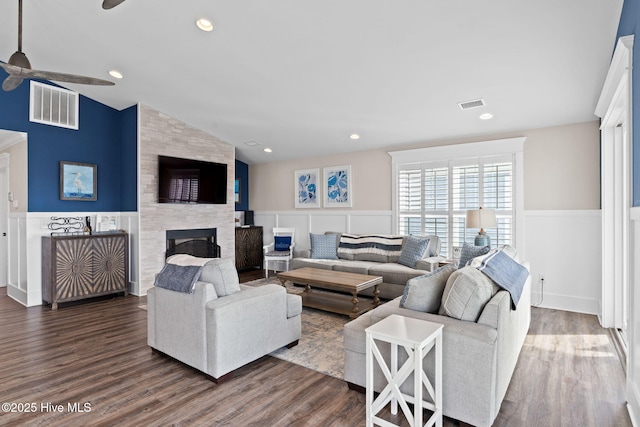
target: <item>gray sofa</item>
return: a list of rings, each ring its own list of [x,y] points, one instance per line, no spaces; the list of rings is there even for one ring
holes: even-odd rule
[[[346,324],[344,328],[344,353],[345,357],[344,378],[351,388],[362,392],[366,385],[365,328],[393,314],[397,314],[443,324],[443,412],[445,416],[476,426],[490,426],[495,420],[506,392],[530,324],[530,275],[526,281],[516,309],[512,310],[510,293],[501,289],[484,305],[476,321],[460,320],[447,316],[442,307],[434,313],[422,312],[400,307],[402,296],[390,301]],[[378,367],[374,374],[376,391],[381,392],[384,377]],[[432,351],[425,359],[425,368],[429,377],[433,378],[433,356]],[[403,391],[413,396],[411,385],[414,379],[410,376]],[[388,362],[390,355],[389,346],[382,346],[382,354]],[[399,351],[399,363],[406,361],[406,353]]]
[[[379,286],[380,298],[390,300],[402,294],[406,283],[409,279],[423,275],[435,270],[444,257],[438,255],[440,251],[441,243],[439,236],[427,236],[430,240],[424,258],[417,261],[415,268],[397,263],[397,257],[381,257],[374,253],[361,253],[354,256],[349,256],[338,253],[338,259],[321,259],[311,258],[311,249],[305,249],[295,254],[290,263],[290,269],[296,269],[306,267],[380,276],[384,279]],[[340,244],[341,233],[329,232],[324,234],[333,234],[337,235],[336,245]],[[361,293],[371,297],[373,289],[368,289]],[[403,246],[406,242],[407,236],[402,237]]]
[[[233,371],[238,368],[284,346],[290,347],[298,343],[301,333],[301,316],[302,308],[300,296],[288,294],[283,286],[273,284],[257,287],[240,285],[233,261],[227,259],[216,259],[206,262],[192,293],[185,293],[154,286],[147,293],[148,323],[148,344],[154,351],[163,353],[205,373],[217,382],[230,378]],[[176,255],[175,257],[190,257],[187,255]]]

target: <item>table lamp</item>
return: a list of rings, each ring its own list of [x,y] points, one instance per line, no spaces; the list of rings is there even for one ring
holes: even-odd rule
[[[474,246],[490,246],[490,236],[485,233],[484,228],[495,227],[497,226],[496,215],[494,209],[484,209],[480,208],[475,210],[468,210],[466,214],[466,228],[479,228],[479,232],[474,241]]]

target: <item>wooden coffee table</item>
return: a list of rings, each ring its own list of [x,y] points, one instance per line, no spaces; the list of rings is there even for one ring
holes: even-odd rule
[[[382,277],[306,267],[276,274],[284,287],[287,281],[294,283],[305,285],[305,290],[301,293],[303,306],[346,315],[355,318],[380,304],[378,286],[382,281]],[[361,308],[357,305],[359,304],[358,293],[374,286],[374,297],[372,302]],[[322,289],[348,292],[353,296],[350,300],[345,295],[323,292],[313,292],[312,287]]]

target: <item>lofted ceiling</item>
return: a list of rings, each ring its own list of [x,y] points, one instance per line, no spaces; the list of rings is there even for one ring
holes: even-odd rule
[[[623,0],[547,0],[525,1],[503,0],[171,0],[129,0],[108,11],[101,9],[102,0],[24,0],[23,49],[35,69],[81,74],[116,81],[115,87],[62,85],[119,110],[141,102],[237,146],[237,158],[250,164],[409,144],[596,120],[594,111],[612,54]],[[0,3],[0,60],[6,62],[17,47],[17,0],[5,0]],[[483,98],[486,106],[462,111],[457,102]],[[214,31],[206,33],[195,27],[195,20],[204,16],[214,23]],[[106,73],[115,68],[125,77],[117,81]],[[479,120],[480,113],[492,112],[492,120]],[[353,132],[362,136],[355,142],[348,137]],[[258,147],[247,146],[248,141],[258,141]]]

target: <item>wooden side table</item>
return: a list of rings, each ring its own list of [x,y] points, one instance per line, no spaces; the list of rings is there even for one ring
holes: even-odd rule
[[[443,325],[431,322],[393,314],[366,329],[366,427],[377,425],[388,426],[393,424],[376,415],[390,403],[391,413],[395,415],[399,404],[405,416],[412,426],[423,426],[423,407],[433,412],[425,426],[442,426],[442,333]],[[374,401],[374,358],[387,380],[387,384]],[[423,358],[433,349],[435,353],[435,376],[433,386],[423,369]],[[388,365],[383,358],[375,341],[391,343],[391,359]],[[400,387],[413,372],[414,392],[413,397],[401,392]],[[406,350],[409,359],[398,369],[398,345]],[[423,400],[423,385],[426,390],[430,401]],[[414,409],[413,415],[407,403],[413,403]]]

